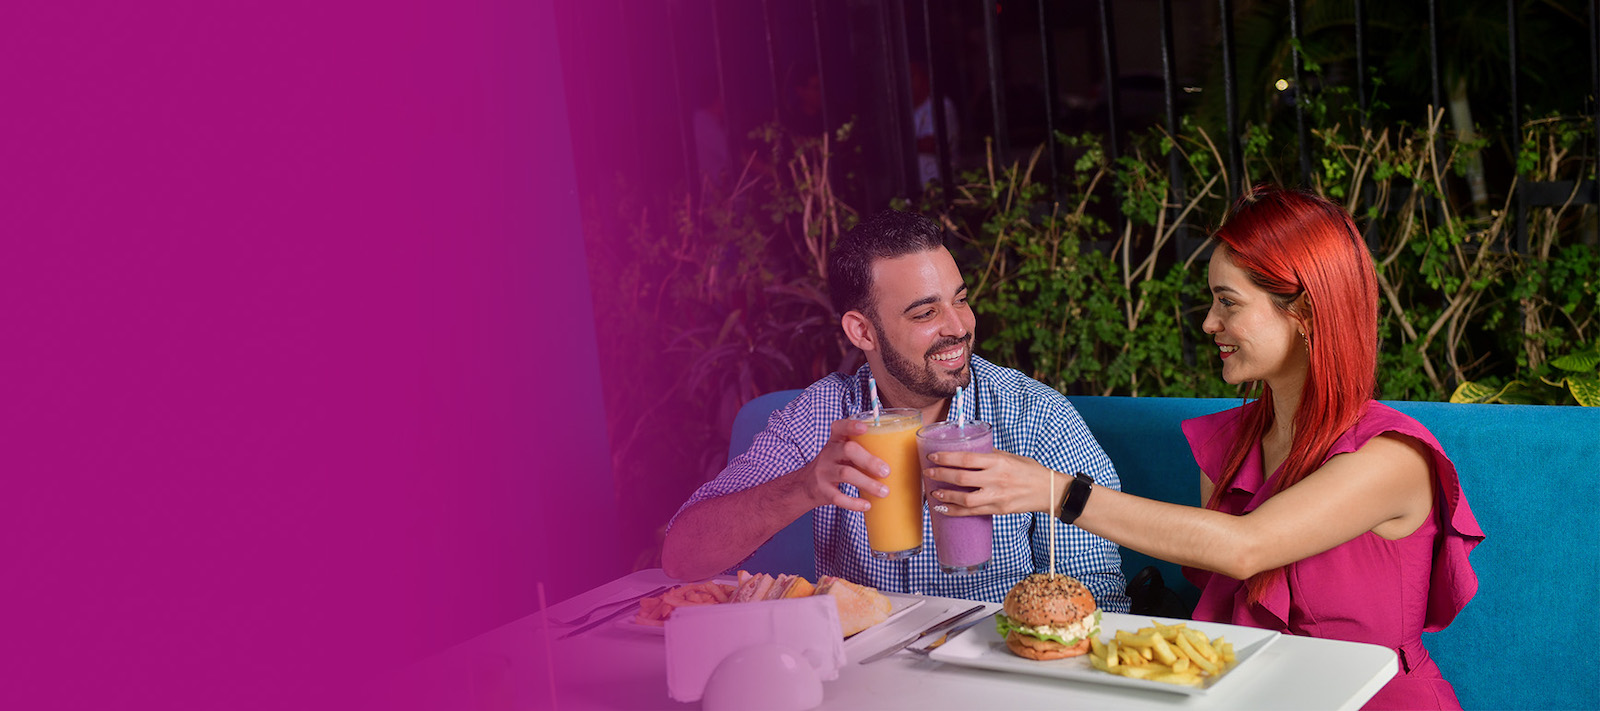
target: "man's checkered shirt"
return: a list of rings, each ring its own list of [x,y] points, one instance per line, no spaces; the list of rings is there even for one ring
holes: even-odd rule
[[[1053,523],[1056,537],[1056,572],[1073,576],[1086,584],[1103,610],[1126,613],[1129,606],[1118,545],[1041,513],[996,515],[993,558],[987,569],[975,575],[948,575],[939,571],[929,517],[924,507],[924,548],[907,560],[887,561],[871,558],[862,514],[827,505],[815,509],[813,529],[818,574],[839,576],[889,592],[910,593],[999,602],[1015,583],[1028,574],[1050,570],[1049,534]],[[995,448],[1033,458],[1054,471],[1090,473],[1098,486],[1120,490],[1120,482],[1111,462],[1063,395],[1017,371],[972,357],[974,417],[994,426]],[[832,423],[864,409],[870,367],[864,364],[853,377],[835,373],[813,384],[783,409],[774,412],[749,449],[730,463],[716,478],[700,487],[678,513],[702,501],[760,485],[813,461],[825,445]],[[851,496],[858,496],[855,486],[841,483],[840,489]]]

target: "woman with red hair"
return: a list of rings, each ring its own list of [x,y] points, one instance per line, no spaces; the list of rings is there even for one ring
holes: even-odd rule
[[[1213,301],[1203,327],[1214,339],[1226,382],[1257,384],[1260,396],[1240,407],[1182,423],[1202,475],[1202,508],[1174,505],[1094,486],[1084,478],[1050,471],[1028,458],[1007,454],[941,453],[928,476],[976,491],[935,490],[929,504],[951,516],[1053,510],[1062,520],[1130,548],[1186,566],[1186,575],[1203,590],[1193,618],[1273,629],[1284,633],[1373,643],[1396,649],[1401,671],[1365,708],[1461,708],[1455,694],[1421,643],[1420,633],[1445,628],[1478,589],[1467,555],[1483,537],[1461,489],[1453,464],[1423,425],[1375,400],[1378,292],[1373,262],[1348,213],[1325,199],[1302,192],[1260,186],[1239,202],[1215,237],[1218,243],[1208,269]],[[1048,476],[1063,496],[1056,502],[1040,501],[1041,479]]]

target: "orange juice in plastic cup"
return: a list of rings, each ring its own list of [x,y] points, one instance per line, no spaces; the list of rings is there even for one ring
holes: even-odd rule
[[[864,515],[872,557],[897,561],[921,552],[923,541],[923,506],[920,459],[918,453],[916,434],[921,425],[921,413],[916,409],[886,408],[876,415],[870,410],[851,416],[852,420],[865,422],[869,427],[866,433],[852,437],[854,441],[889,465],[890,475],[883,482],[889,489],[889,496],[881,498],[863,491],[861,497],[871,503],[871,507]]]

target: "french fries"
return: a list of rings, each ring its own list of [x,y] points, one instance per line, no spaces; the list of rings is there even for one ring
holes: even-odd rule
[[[1152,620],[1152,626],[1133,632],[1118,630],[1107,642],[1091,637],[1089,662],[1095,669],[1132,678],[1182,685],[1199,686],[1205,678],[1221,675],[1236,663],[1231,643],[1220,636],[1214,640],[1182,623],[1167,625]]]
[[[635,620],[638,624],[652,626],[662,626],[674,609],[683,607],[727,603],[730,599],[735,585],[712,582],[702,582],[677,586],[659,596],[644,598],[640,603],[640,608]]]

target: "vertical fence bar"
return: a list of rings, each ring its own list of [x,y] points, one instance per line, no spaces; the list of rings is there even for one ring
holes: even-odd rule
[[[1120,157],[1120,144],[1118,75],[1114,23],[1112,15],[1111,0],[1099,0],[1100,28],[1105,77],[1104,92],[1107,115],[1107,128],[1106,159],[1114,166]],[[1112,212],[1112,233],[1110,242],[1113,246],[1126,229],[1127,217],[1118,209]],[[1108,186],[1114,204],[1120,204],[1122,196],[1118,194],[1116,184],[1113,180]],[[1132,242],[1123,246],[1124,250],[1132,250]],[[1124,260],[1132,255],[1124,251]]]
[[[905,100],[900,111],[904,123],[906,142],[910,149],[910,172],[913,177],[913,188],[910,192],[911,197],[916,198],[923,195],[926,187],[921,176],[919,151],[917,146],[914,110],[915,106],[910,84],[911,41],[908,14],[911,10],[910,1],[903,3],[890,3],[890,13],[895,25],[897,44],[894,52],[899,72],[898,88]]]
[[[1105,75],[1104,93],[1107,112],[1107,159],[1114,163],[1120,156],[1118,89],[1118,78],[1114,24],[1112,16],[1111,0],[1099,0],[1100,25]]]
[[[934,133],[934,141],[940,181],[940,195],[942,203],[948,205],[952,181],[950,146],[947,140],[949,136],[944,95],[940,92],[941,87],[938,73],[935,67],[935,42],[933,20],[930,4],[931,0],[922,0],[922,9],[925,46],[925,67],[929,83],[929,103]]]
[[[1588,7],[1589,30],[1588,37],[1590,48],[1591,80],[1591,98],[1590,107],[1595,134],[1590,144],[1594,155],[1600,162],[1600,25],[1596,25],[1600,18],[1600,0],[1591,0],[1587,3]],[[1600,175],[1597,175],[1591,194],[1591,200],[1596,206],[1590,209],[1600,210]]]
[[[617,103],[616,108],[632,120],[625,119],[620,123],[631,128],[625,142],[621,146],[628,168],[631,172],[630,178],[648,186],[650,177],[650,167],[644,150],[640,150],[642,133],[640,123],[641,112],[638,107],[640,101],[638,79],[634,66],[635,56],[630,50],[623,50],[616,58],[618,73],[615,78],[615,86],[623,87],[623,91],[607,92]],[[624,47],[633,47],[629,32],[631,19],[623,0],[618,0],[615,6],[615,23],[606,28],[608,34],[614,33],[622,38]],[[618,161],[619,167],[624,161]]]
[[[679,0],[669,0],[666,5],[668,20],[667,39],[674,85],[675,113],[678,124],[684,170],[691,200],[698,207],[701,190],[698,161],[695,150],[692,121],[692,108],[686,108],[681,62],[677,39],[678,17],[677,13]]]
[[[1176,62],[1173,38],[1171,0],[1158,0],[1159,27],[1163,80],[1163,96],[1166,114],[1166,130],[1173,146],[1167,153],[1169,177],[1168,204],[1166,209],[1167,223],[1175,234],[1172,244],[1174,264],[1182,264],[1191,248],[1187,229],[1176,223],[1186,200],[1186,191],[1182,159],[1178,147],[1179,123],[1178,119]],[[1196,362],[1194,345],[1187,328],[1179,328],[1180,350],[1185,363],[1192,366]],[[1179,292],[1179,310],[1187,310],[1188,302]]]
[[[1510,106],[1511,142],[1514,171],[1519,163],[1522,140],[1522,124],[1520,115],[1519,68],[1519,48],[1518,16],[1515,0],[1507,0],[1508,45]],[[1516,213],[1516,249],[1523,254],[1528,254],[1528,240],[1527,219],[1528,209],[1522,175],[1516,175],[1514,197]]]
[[[1046,124],[1045,146],[1047,154],[1052,195],[1059,180],[1059,169],[1057,159],[1057,144],[1055,138],[1056,128],[1054,107],[1055,99],[1055,79],[1053,45],[1046,6],[1050,0],[1037,0],[1043,72],[1044,105]]]
[[[1506,5],[1507,9],[1509,89],[1510,93],[1509,113],[1512,135],[1513,156],[1520,147],[1521,141],[1520,97],[1519,84],[1519,43],[1518,20],[1516,8],[1516,0],[1507,0]]]
[[[1178,119],[1176,61],[1174,49],[1171,4],[1172,0],[1159,0],[1158,4],[1164,102],[1166,114],[1166,130],[1174,146],[1167,153],[1169,177],[1169,201],[1168,216],[1169,224],[1176,220],[1186,196],[1182,159],[1178,147],[1179,123]],[[1179,227],[1174,244],[1174,257],[1179,264],[1185,259],[1187,231]]]
[[[1366,77],[1366,0],[1352,0],[1355,4],[1355,100],[1362,111],[1362,131],[1371,128],[1371,111],[1373,107],[1370,91],[1371,84]],[[1362,235],[1366,240],[1366,250],[1378,253],[1378,229],[1374,229],[1374,221],[1368,221]],[[1373,184],[1362,181],[1362,199],[1370,204],[1374,193]]]
[[[1233,4],[1231,0],[1219,0],[1225,99],[1227,130],[1228,187],[1230,200],[1242,195],[1243,189],[1242,159],[1239,136],[1238,104],[1232,16]]]
[[[711,0],[710,4],[714,62],[717,81],[717,95],[721,100],[723,108],[723,122],[730,146],[730,155],[735,157],[735,162],[742,164],[736,152],[732,150],[734,142],[732,138],[731,106],[727,92],[727,83],[723,50],[721,39],[722,30],[718,8],[718,0]]]
[[[983,9],[986,54],[994,137],[997,161],[1004,163],[1010,154],[1004,96],[1004,86],[1000,50],[1000,40],[996,9],[996,0],[978,0]]]
[[[1430,61],[1431,96],[1435,112],[1444,106],[1440,68],[1439,29],[1438,0],[1427,0]]]
[[[1362,127],[1367,128],[1369,124],[1368,114],[1370,110],[1367,73],[1367,55],[1365,37],[1366,27],[1365,0],[1353,0],[1354,14],[1356,54],[1355,58],[1356,66],[1356,84],[1358,103],[1361,114]]]
[[[1367,25],[1366,16],[1366,0],[1353,0],[1354,10],[1354,27],[1356,47],[1356,85],[1361,127],[1364,131],[1370,128],[1371,96],[1371,83],[1368,78],[1366,34]],[[1369,221],[1364,231],[1364,236],[1369,250],[1375,253],[1379,247],[1379,237],[1374,225],[1376,221]],[[1363,182],[1361,198],[1370,203],[1375,192],[1371,182]]]
[[[1439,45],[1439,23],[1438,0],[1427,0],[1430,67],[1430,75],[1432,90],[1432,112],[1442,111],[1445,107],[1441,71],[1441,61]],[[1432,162],[1436,167],[1441,161],[1439,139],[1430,143],[1429,149]],[[1430,198],[1426,204],[1432,209],[1438,209],[1438,201]],[[1448,192],[1448,184],[1441,186],[1443,192]],[[1430,113],[1429,119],[1430,125],[1434,117]]]
[[[780,108],[784,98],[784,85],[777,64],[770,7],[770,0],[761,0],[761,7],[767,59],[772,90],[773,108],[770,120],[775,122],[780,121]]]
[[[899,3],[885,3],[877,7],[880,37],[879,47],[882,53],[887,95],[892,97],[887,121],[893,136],[895,164],[900,167],[900,190],[892,191],[914,200],[921,192],[921,186],[916,184],[919,176],[914,135],[910,112],[911,108],[906,53],[903,40],[904,22]],[[899,22],[899,43],[891,25]]]
[[[825,65],[825,57],[821,26],[822,26],[820,4],[823,0],[810,0],[813,40],[820,101],[820,111],[824,130],[831,132],[835,126],[831,123]]]
[[[1294,41],[1292,56],[1292,63],[1294,83],[1294,102],[1298,154],[1302,185],[1309,187],[1312,183],[1311,148],[1306,123],[1305,110],[1308,94],[1304,73],[1303,33],[1303,24],[1300,12],[1300,0],[1289,0],[1289,11],[1291,35]]]

